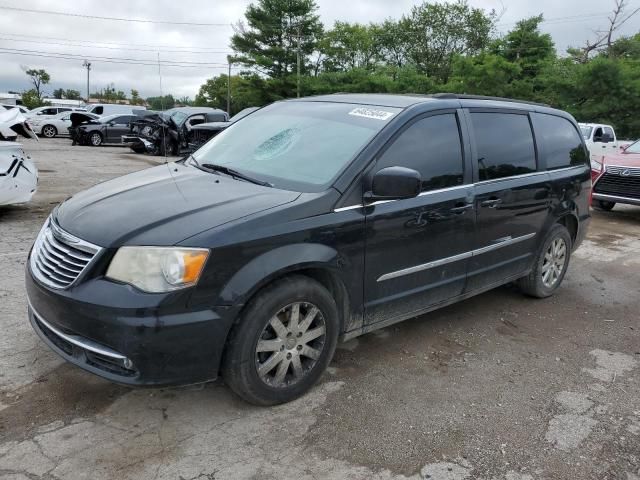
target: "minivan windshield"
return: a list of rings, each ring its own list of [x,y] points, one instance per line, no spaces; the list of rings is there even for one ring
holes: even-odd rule
[[[290,101],[272,104],[250,115],[241,121],[234,124],[214,138],[193,154],[193,158],[199,165],[212,164],[224,166],[269,183],[278,188],[307,192],[314,192],[323,190],[364,146],[399,112],[399,108],[316,101]]]

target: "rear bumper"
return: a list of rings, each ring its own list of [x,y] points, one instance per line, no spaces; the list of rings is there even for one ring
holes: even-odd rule
[[[636,205],[640,206],[640,198],[634,198],[614,195],[598,193],[592,193],[592,199],[612,202],[625,204]]]
[[[141,386],[190,384],[216,379],[227,334],[237,312],[233,307],[221,307],[188,310],[185,295],[153,295],[143,294],[130,287],[99,279],[90,280],[68,290],[57,291],[40,285],[27,266],[26,283],[29,306],[29,319],[35,331],[48,346],[66,360],[92,373],[118,383]]]

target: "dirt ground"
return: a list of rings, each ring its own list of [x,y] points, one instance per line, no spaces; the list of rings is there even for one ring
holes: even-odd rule
[[[156,158],[133,154],[121,147],[71,147],[68,138],[24,143],[40,170],[39,191],[27,206],[0,207],[0,469],[1,479],[170,479],[174,480],[251,479],[430,479],[443,480],[640,479],[640,208],[621,206],[608,213],[595,211],[588,239],[573,257],[568,275],[555,297],[541,301],[523,297],[515,287],[507,286],[444,309],[341,344],[328,373],[314,390],[295,402],[273,408],[257,408],[242,402],[221,383],[174,389],[133,389],[117,386],[63,362],[41,342],[28,324],[23,277],[27,252],[44,219],[55,204],[92,184],[156,164]]]

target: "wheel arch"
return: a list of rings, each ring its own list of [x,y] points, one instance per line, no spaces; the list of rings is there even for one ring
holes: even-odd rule
[[[235,274],[222,290],[220,294],[221,301],[227,304],[242,305],[234,325],[241,318],[242,310],[247,303],[269,285],[285,277],[293,275],[304,275],[316,281],[328,290],[336,302],[342,333],[348,323],[351,305],[350,294],[340,274],[340,269],[349,267],[344,265],[337,251],[325,245],[304,243],[289,245],[277,248],[251,260]]]
[[[575,245],[577,239],[579,222],[576,213],[566,213],[558,218],[555,223],[562,225],[569,231],[572,241],[572,245]]]

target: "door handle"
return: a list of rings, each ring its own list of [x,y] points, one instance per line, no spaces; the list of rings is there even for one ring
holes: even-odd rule
[[[473,205],[472,203],[468,203],[463,205],[457,206],[450,209],[450,212],[454,214],[462,214],[466,212],[468,210],[473,209]]]
[[[483,207],[494,208],[495,208],[500,204],[502,203],[502,199],[496,198],[492,199],[488,200],[482,201],[480,205]]]

